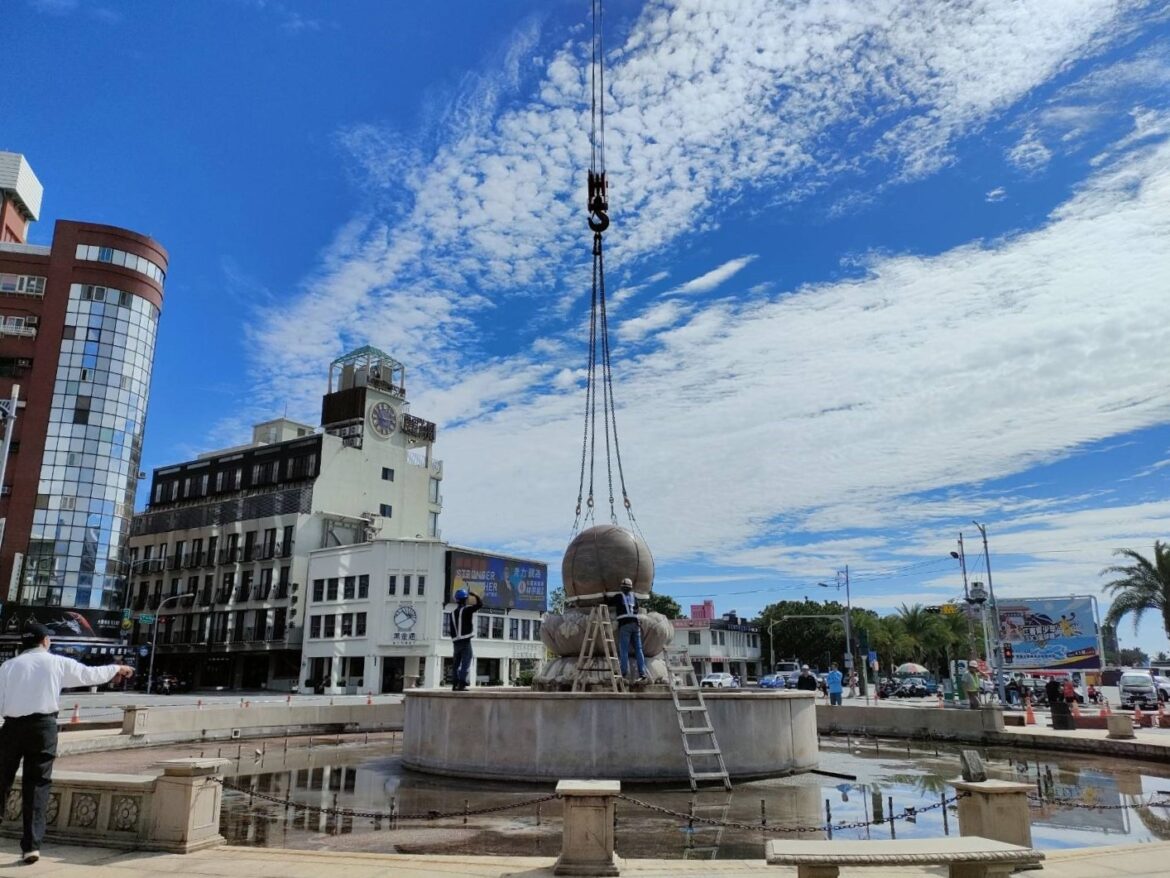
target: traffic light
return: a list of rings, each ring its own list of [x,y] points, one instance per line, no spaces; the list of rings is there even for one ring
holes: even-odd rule
[[[1013,663],[1014,658],[1013,653],[1013,647],[1011,643],[1004,642],[1003,647],[1003,656],[1005,663]]]

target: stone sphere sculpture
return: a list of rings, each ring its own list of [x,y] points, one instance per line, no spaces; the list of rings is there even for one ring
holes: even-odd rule
[[[562,563],[562,579],[567,606],[588,607],[602,602],[606,595],[620,591],[621,580],[628,577],[633,581],[635,593],[642,598],[649,597],[654,580],[654,562],[648,546],[638,535],[616,525],[608,524],[586,529],[576,536],[566,550]]]

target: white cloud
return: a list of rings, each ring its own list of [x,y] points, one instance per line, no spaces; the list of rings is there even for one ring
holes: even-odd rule
[[[1035,128],[1029,128],[1023,136],[1007,153],[1008,160],[1019,169],[1031,173],[1036,172],[1046,167],[1052,157],[1052,152],[1042,141],[1038,132]]]
[[[992,203],[1003,201],[1007,196],[1007,190],[1001,186],[988,191],[985,196],[985,201]]]
[[[638,316],[621,322],[617,329],[618,338],[626,342],[638,341],[650,334],[676,324],[692,310],[676,300],[669,300],[651,306]]]
[[[698,277],[684,283],[672,290],[671,294],[685,295],[700,294],[712,291],[734,276],[758,257],[753,254],[732,259],[722,264]]]

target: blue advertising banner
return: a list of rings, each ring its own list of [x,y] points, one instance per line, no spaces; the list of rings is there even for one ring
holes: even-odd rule
[[[496,556],[450,550],[447,557],[449,595],[462,588],[480,596],[485,606],[494,608],[545,611],[547,590],[547,566],[534,562]]]
[[[998,606],[1004,650],[1004,663],[1007,670],[1042,669],[1096,669],[1102,667],[1102,658],[1099,654],[1097,628],[1092,599],[1085,597],[1066,597],[1062,598],[1025,598],[999,601]]]

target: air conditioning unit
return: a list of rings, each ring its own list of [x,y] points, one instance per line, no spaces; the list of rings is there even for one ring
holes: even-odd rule
[[[35,327],[39,325],[39,316],[30,316],[25,318],[25,325],[28,327]]]

